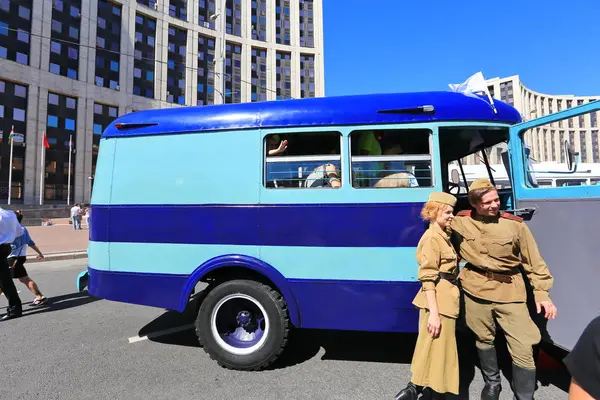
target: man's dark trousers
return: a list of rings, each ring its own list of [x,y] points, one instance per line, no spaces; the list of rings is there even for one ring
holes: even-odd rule
[[[7,316],[20,316],[22,313],[22,306],[20,297],[18,295],[17,290],[12,278],[7,259],[11,252],[11,248],[10,244],[0,244],[0,288],[7,298],[9,305],[7,309]]]

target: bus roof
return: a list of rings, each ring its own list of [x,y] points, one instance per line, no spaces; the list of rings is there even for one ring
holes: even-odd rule
[[[103,134],[102,138],[139,136],[225,130],[269,128],[304,127],[379,124],[390,124],[447,121],[467,121],[490,122],[513,124],[521,121],[521,117],[516,109],[495,99],[496,114],[486,98],[469,96],[454,92],[418,92],[416,93],[376,94],[314,98],[207,106],[185,107],[139,111],[125,115],[113,121]],[[433,106],[433,112],[424,112],[418,107]]]

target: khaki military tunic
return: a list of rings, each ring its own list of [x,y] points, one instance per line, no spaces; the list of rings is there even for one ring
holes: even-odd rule
[[[457,318],[459,313],[460,292],[457,286],[446,280],[439,277],[440,272],[454,275],[456,277],[458,273],[457,256],[455,250],[450,241],[449,235],[436,223],[432,223],[429,228],[424,234],[418,243],[416,257],[419,264],[418,276],[418,280],[422,282],[422,289],[418,292],[413,301],[414,305],[422,309],[427,308],[427,301],[424,291],[429,290],[435,290],[438,308],[440,314],[451,318]]]
[[[419,321],[419,332],[411,365],[411,381],[416,385],[430,388],[439,393],[447,393],[458,394],[459,386],[459,375],[458,356],[455,332],[456,318],[459,312],[459,288],[446,280],[439,277],[439,272],[457,275],[457,256],[451,244],[448,234],[436,223],[432,223],[419,242],[416,257],[419,264],[418,278],[422,283],[422,288],[413,300],[413,304],[420,308]],[[427,330],[429,315],[425,294],[426,290],[435,290],[438,309],[440,314],[441,326],[440,335],[436,338],[432,338]]]
[[[519,218],[505,213],[498,217],[481,217],[469,212],[461,212],[453,220],[452,229],[462,237],[459,250],[460,256],[470,263],[486,271],[503,273],[512,272],[521,264],[533,288],[536,301],[549,301],[548,293],[553,284],[553,278],[540,254],[532,234],[526,224]],[[477,298],[500,303],[525,302],[526,298],[525,284],[520,273],[511,274],[512,283],[499,282],[464,267],[459,276],[462,288],[471,295]]]

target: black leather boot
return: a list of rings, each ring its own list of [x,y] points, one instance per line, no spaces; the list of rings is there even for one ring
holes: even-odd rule
[[[532,400],[535,398],[533,396],[535,391],[536,381],[536,369],[527,369],[519,367],[513,364],[512,367],[512,374],[513,376],[512,381],[514,396],[514,400]]]
[[[408,385],[395,396],[395,400],[417,400],[420,391],[418,387],[414,384],[411,382],[409,382]]]
[[[482,374],[484,379],[485,385],[481,393],[481,400],[499,400],[501,389],[501,380],[496,353],[496,349],[493,347],[488,349],[483,349],[477,348],[481,367]]]

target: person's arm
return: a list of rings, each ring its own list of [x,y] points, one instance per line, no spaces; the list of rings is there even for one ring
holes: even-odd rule
[[[589,394],[573,379],[571,379],[571,381],[569,389],[569,400],[597,400]]]
[[[327,164],[325,167],[325,174],[333,188],[337,188],[341,187],[341,181],[338,176],[336,168],[333,164]]]
[[[520,229],[521,229],[519,238],[522,262],[523,267],[533,289],[538,314],[544,309],[546,319],[555,319],[557,310],[553,304],[549,296],[549,290],[552,288],[554,280],[545,262],[541,256],[533,235],[525,223],[520,223]]]
[[[44,257],[42,253],[36,245],[29,235],[28,230],[27,232],[27,242],[28,246],[38,253],[37,259],[41,259],[44,258]]]
[[[428,308],[430,313],[428,323],[428,332],[433,338],[438,337],[441,329],[441,321],[436,296],[436,282],[439,278],[440,254],[439,244],[434,240],[430,238],[423,245],[419,262],[420,266],[418,272],[418,278],[422,283],[422,289],[425,293]]]

